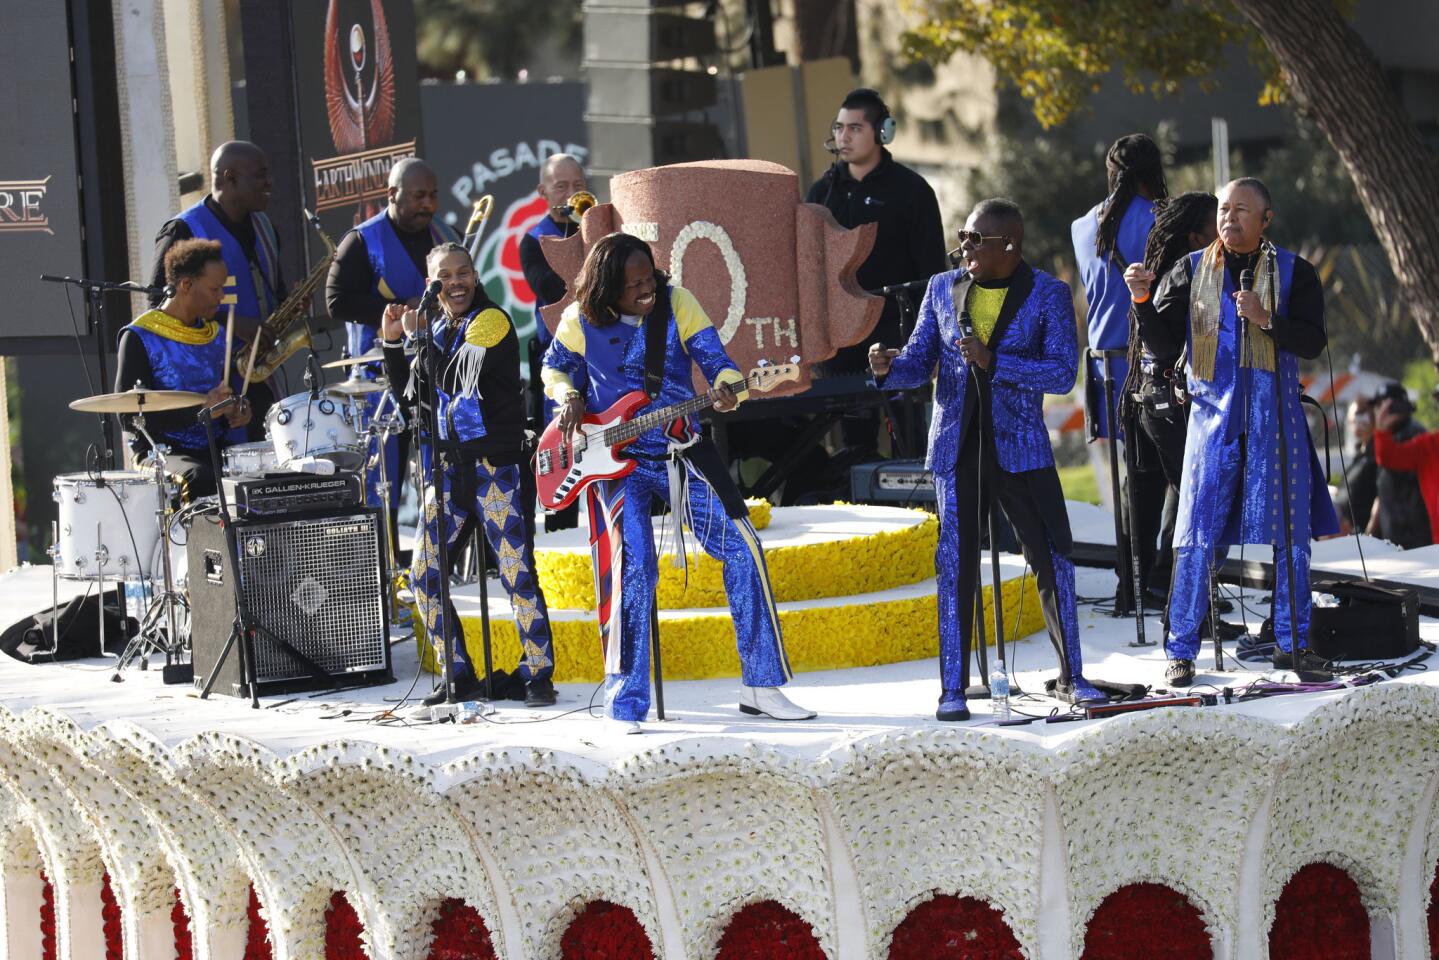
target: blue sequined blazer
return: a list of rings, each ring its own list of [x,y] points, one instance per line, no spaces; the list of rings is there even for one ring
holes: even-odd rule
[[[1075,314],[1069,285],[1022,262],[1012,279],[989,345],[995,356],[991,369],[994,436],[999,464],[1008,473],[1053,466],[1054,457],[1043,415],[1043,395],[1070,393],[1078,375],[1078,352]],[[927,288],[914,331],[885,378],[876,378],[876,385],[888,390],[913,388],[936,376],[933,417],[930,426],[926,465],[933,470],[952,470],[956,462],[968,419],[963,408],[969,371],[956,344],[961,336],[955,300],[967,293],[970,277],[962,269],[934,275]]]

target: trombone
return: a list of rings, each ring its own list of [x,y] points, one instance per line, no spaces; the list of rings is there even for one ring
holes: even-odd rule
[[[563,210],[566,216],[573,222],[578,225],[582,220],[584,213],[597,204],[597,198],[588,191],[580,191],[573,194],[568,200]]]

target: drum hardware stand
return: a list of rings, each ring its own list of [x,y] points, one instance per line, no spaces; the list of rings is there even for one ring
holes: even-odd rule
[[[193,677],[193,667],[186,673],[184,666],[175,662],[182,648],[176,613],[177,606],[188,611],[188,601],[175,588],[169,550],[171,522],[171,509],[165,477],[167,447],[156,443],[146,430],[143,413],[138,413],[132,422],[132,428],[149,442],[159,501],[155,516],[161,527],[160,549],[163,584],[163,591],[151,600],[136,634],[127,645],[118,662],[111,680],[118,683],[124,681],[119,672],[138,657],[141,670],[148,669],[149,654],[162,652],[165,656],[164,679],[166,683],[186,682]]]
[[[52,611],[56,614],[52,618],[51,636],[52,640],[51,653],[53,657],[58,654],[59,625],[58,606],[58,568],[55,563],[59,558],[59,524],[57,520],[52,522],[52,544],[46,551],[51,559],[52,577]]]
[[[375,442],[376,453],[365,466],[365,473],[371,465],[377,466],[380,475],[375,488],[379,496],[383,531],[383,551],[382,556],[385,581],[382,585],[384,592],[386,618],[391,623],[395,623],[398,615],[398,599],[394,594],[396,546],[393,541],[392,510],[390,499],[392,483],[388,477],[386,447],[390,438],[404,429],[395,413],[384,413],[386,404],[392,397],[388,389],[382,395],[368,424],[361,427],[360,432]],[[360,427],[365,415],[362,404],[356,404],[357,427]]]

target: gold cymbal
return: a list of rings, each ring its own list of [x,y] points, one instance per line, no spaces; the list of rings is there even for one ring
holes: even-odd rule
[[[137,388],[126,391],[92,396],[73,401],[68,405],[72,409],[83,413],[125,414],[182,409],[204,405],[207,398],[205,394],[194,392],[166,390],[149,390]]]
[[[368,380],[348,379],[335,384],[326,385],[324,392],[348,396],[364,395],[383,392],[389,387],[386,379],[382,377],[374,380]]]
[[[322,367],[326,369],[342,368],[367,363],[383,361],[383,349],[376,348],[355,357],[342,358],[324,363]]]

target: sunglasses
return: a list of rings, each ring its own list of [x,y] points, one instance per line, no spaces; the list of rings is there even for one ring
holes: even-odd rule
[[[961,245],[967,244],[976,249],[982,247],[985,242],[991,240],[1004,241],[1008,242],[1012,239],[1007,236],[987,236],[983,235],[977,231],[969,231],[960,229],[957,233],[957,237]]]

